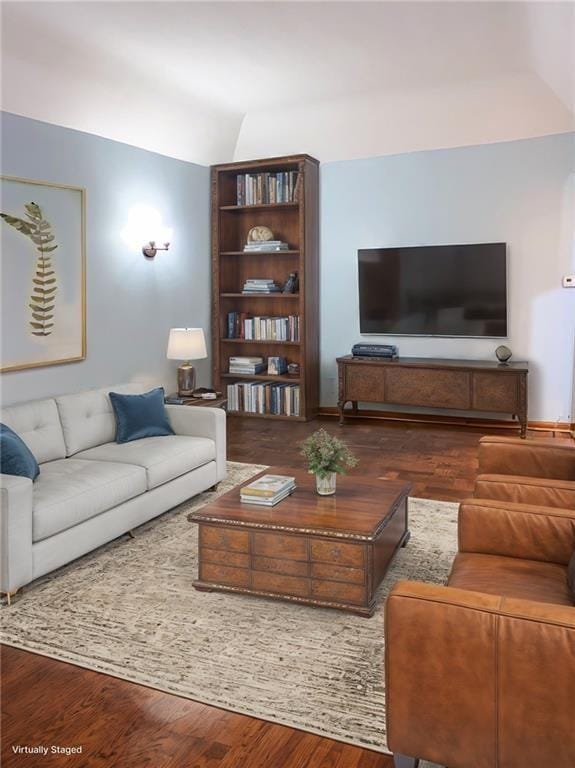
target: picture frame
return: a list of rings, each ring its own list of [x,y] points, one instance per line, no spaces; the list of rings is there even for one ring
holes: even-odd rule
[[[3,323],[0,344],[0,372],[22,371],[27,369],[78,362],[85,359],[87,351],[86,328],[86,189],[78,186],[0,175],[0,225]]]

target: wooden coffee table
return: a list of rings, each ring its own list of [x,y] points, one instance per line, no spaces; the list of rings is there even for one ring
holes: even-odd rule
[[[193,586],[199,590],[234,592],[280,599],[316,606],[342,609],[366,616],[373,615],[376,592],[397,549],[409,540],[407,500],[411,485],[407,483],[362,476],[338,477],[336,496],[321,497],[315,491],[315,477],[305,471],[286,467],[271,467],[260,474],[279,474],[295,476],[297,487],[292,495],[271,508],[240,503],[240,485],[188,517],[190,522],[199,524],[199,575]]]

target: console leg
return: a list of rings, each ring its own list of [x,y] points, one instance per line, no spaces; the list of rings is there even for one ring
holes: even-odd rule
[[[339,425],[343,425],[344,423],[344,411],[345,401],[338,401],[337,405],[339,412]]]
[[[527,435],[527,421],[526,417],[520,417],[520,438],[525,439]]]
[[[352,401],[352,413],[355,415],[359,414],[358,413],[358,401]]]
[[[394,764],[395,768],[416,768],[419,764],[419,758],[413,758],[408,756],[402,755],[396,753],[394,756]]]

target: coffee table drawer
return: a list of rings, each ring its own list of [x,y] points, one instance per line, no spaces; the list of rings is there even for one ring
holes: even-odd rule
[[[313,562],[311,566],[311,574],[313,578],[347,582],[357,584],[365,584],[365,571],[362,569],[336,565],[328,563],[319,563]]]
[[[243,568],[248,568],[250,564],[250,558],[248,553],[235,552],[205,548],[200,548],[200,562],[205,562]]]
[[[200,528],[200,546],[207,548],[241,552],[249,552],[249,535],[247,531],[242,531],[231,528],[201,525]]]
[[[287,575],[302,576],[308,576],[308,562],[288,559],[271,558],[260,556],[254,556],[252,559],[252,568],[256,571],[261,571],[269,573],[275,573]]]
[[[326,581],[312,580],[312,596],[319,599],[356,604],[364,604],[366,601],[366,587],[347,583]]]
[[[320,540],[311,542],[311,560],[347,566],[360,567],[364,567],[364,546],[361,544],[355,544],[336,541]]]
[[[250,574],[248,569],[244,569],[209,563],[201,563],[199,570],[200,579],[203,581],[242,587],[248,587],[250,582]]]
[[[287,596],[291,595],[300,597],[305,597],[310,595],[310,580],[293,576],[282,575],[253,571],[252,574],[252,588],[260,591],[275,593]]]
[[[307,560],[307,538],[300,536],[283,534],[256,532],[253,534],[252,547],[252,552],[254,555],[301,560]]]

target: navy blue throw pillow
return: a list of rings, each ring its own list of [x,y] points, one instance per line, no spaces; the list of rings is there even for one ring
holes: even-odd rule
[[[137,395],[127,395],[111,392],[109,394],[116,420],[116,443],[123,443],[148,437],[173,435],[174,431],[170,425],[164,403],[164,388],[156,388],[146,393]]]
[[[40,472],[39,466],[33,454],[23,440],[10,428],[4,424],[0,424],[0,470],[2,474],[14,475],[18,476],[27,477],[33,480],[37,478]]]

